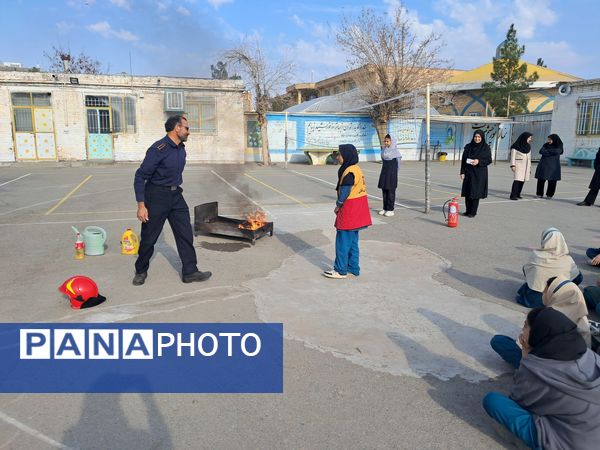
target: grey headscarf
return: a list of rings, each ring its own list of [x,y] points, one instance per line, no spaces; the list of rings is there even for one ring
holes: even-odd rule
[[[396,140],[395,139],[391,139],[391,145],[388,147],[382,147],[381,154],[381,158],[384,160],[391,160],[397,158],[399,163],[402,158],[400,152],[397,148]]]

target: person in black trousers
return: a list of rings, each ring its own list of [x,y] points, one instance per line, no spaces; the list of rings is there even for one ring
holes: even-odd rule
[[[556,189],[557,182],[561,179],[560,155],[563,154],[563,142],[557,134],[550,134],[546,143],[540,149],[541,158],[538,164],[535,175],[537,182],[536,196],[543,199],[545,182],[548,181],[546,193],[546,197],[550,199],[554,196]]]
[[[594,204],[600,189],[600,148],[599,148],[594,161],[594,174],[590,183],[589,187],[589,191],[585,199],[577,204],[579,206],[590,206]]]
[[[492,163],[491,149],[485,141],[485,135],[481,130],[477,130],[473,135],[472,141],[465,146],[461,162],[460,178],[463,180],[461,196],[465,198],[466,207],[465,216],[472,218],[476,216],[480,199],[487,197],[488,191],[488,171],[487,166]]]
[[[183,181],[182,176],[186,160],[185,142],[190,133],[186,117],[176,115],[168,118],[165,124],[166,136],[150,146],[141,165],[135,174],[134,185],[136,200],[138,204],[137,217],[142,222],[140,243],[133,281],[136,286],[144,284],[155,244],[163,228],[165,221],[168,220],[174,235],[178,253],[182,262],[182,282],[187,283],[207,280],[211,276],[211,272],[202,272],[198,270],[196,253],[193,244],[193,234],[188,206],[183,198],[181,185]]]
[[[401,159],[401,155],[396,146],[396,142],[392,140],[388,133],[384,139],[384,144],[381,151],[382,167],[378,183],[378,188],[382,189],[383,205],[383,209],[377,213],[389,217],[394,215],[395,200],[398,178],[399,163]]]

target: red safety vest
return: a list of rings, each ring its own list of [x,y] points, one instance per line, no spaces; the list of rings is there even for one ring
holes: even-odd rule
[[[354,184],[351,188],[350,194],[338,212],[335,223],[336,230],[354,230],[372,225],[372,221],[368,201],[366,189],[366,185],[362,171],[358,165],[352,165],[347,168],[342,175],[340,182],[340,186],[345,176],[351,172],[354,176]]]

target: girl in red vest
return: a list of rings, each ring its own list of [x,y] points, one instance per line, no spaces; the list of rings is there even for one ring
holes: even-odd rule
[[[359,258],[359,230],[372,224],[364,177],[358,163],[358,153],[355,147],[350,144],[339,145],[339,152],[336,158],[341,165],[338,171],[338,182],[336,188],[338,195],[335,210],[336,217],[335,226],[337,230],[336,237],[336,257],[333,269],[322,273],[326,277],[338,279],[346,278],[348,272],[356,276],[360,275]]]

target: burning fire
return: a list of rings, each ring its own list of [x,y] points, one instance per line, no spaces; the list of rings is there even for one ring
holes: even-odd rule
[[[256,230],[264,226],[267,222],[267,216],[262,210],[258,210],[252,213],[251,213],[246,216],[246,222],[238,225],[242,229],[252,230]]]

